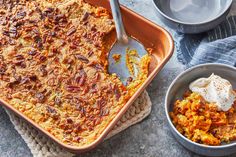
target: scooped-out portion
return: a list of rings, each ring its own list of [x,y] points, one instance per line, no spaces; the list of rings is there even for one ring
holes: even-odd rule
[[[186,91],[184,95],[182,100],[175,100],[173,111],[169,113],[173,123],[178,131],[186,137],[191,140],[195,142],[207,145],[219,145],[225,142],[230,142],[236,140],[236,93],[229,81],[217,75],[213,74],[207,78],[200,78],[192,82],[189,87],[191,91]]]

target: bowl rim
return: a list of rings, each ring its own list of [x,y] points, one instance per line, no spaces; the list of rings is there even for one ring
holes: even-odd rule
[[[159,8],[155,1],[158,1],[156,0],[152,0],[152,2],[157,10],[162,16],[171,21],[179,24],[193,26],[202,25],[210,23],[218,19],[226,13],[227,13],[227,12],[231,7],[233,3],[233,0],[229,0],[228,6],[226,6],[224,10],[221,13],[214,17],[209,19],[209,20],[196,23],[185,22],[172,18],[166,14],[160,9]]]
[[[166,93],[165,100],[165,113],[169,124],[172,130],[179,136],[184,140],[193,145],[204,148],[213,149],[222,149],[231,147],[236,146],[236,142],[222,145],[216,146],[211,146],[198,143],[192,141],[180,133],[173,124],[171,119],[169,113],[168,107],[167,100],[169,97],[170,92],[172,88],[175,84],[178,79],[179,81],[179,78],[186,74],[188,74],[195,69],[202,67],[211,66],[218,66],[231,69],[235,71],[236,71],[236,67],[221,63],[206,63],[204,64],[200,64],[192,67],[182,72],[173,80],[168,89]]]

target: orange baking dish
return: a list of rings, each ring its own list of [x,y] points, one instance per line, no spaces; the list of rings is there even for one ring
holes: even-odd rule
[[[22,113],[9,104],[2,100],[0,100],[1,104],[2,104],[17,114],[35,127],[61,146],[69,151],[76,153],[87,151],[93,148],[102,141],[109,132],[115,125],[122,116],[127,110],[129,107],[142,92],[157,74],[169,59],[172,55],[174,48],[174,44],[172,38],[168,32],[162,28],[156,25],[150,21],[124,7],[121,7],[121,11],[123,15],[124,19],[124,23],[127,33],[133,37],[143,43],[146,48],[152,48],[151,55],[151,61],[149,65],[149,72],[148,77],[145,81],[135,93],[117,114],[107,126],[97,139],[90,144],[85,146],[72,146],[64,143],[59,140],[37,124],[32,120],[27,117]],[[84,0],[94,6],[98,6],[103,7],[110,10],[109,4],[109,0]]]

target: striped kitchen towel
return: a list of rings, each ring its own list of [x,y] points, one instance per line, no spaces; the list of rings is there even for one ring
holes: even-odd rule
[[[219,63],[224,63],[229,65],[236,66],[236,16],[231,16],[227,18],[227,20],[222,23],[214,29],[208,32],[200,34],[194,35],[189,35],[177,34],[175,40],[176,38],[178,42],[177,45],[177,57],[179,61],[188,67],[190,67],[194,65],[205,63],[210,63],[214,62]]]

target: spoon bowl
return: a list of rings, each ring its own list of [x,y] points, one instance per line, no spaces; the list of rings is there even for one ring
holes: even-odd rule
[[[109,64],[108,67],[108,72],[111,74],[115,73],[120,79],[124,85],[125,85],[127,81],[130,77],[135,78],[139,72],[138,68],[134,63],[133,65],[134,71],[134,75],[131,74],[127,66],[127,61],[126,54],[128,50],[134,50],[137,52],[138,56],[136,60],[139,61],[142,57],[143,56],[147,54],[147,52],[144,46],[136,40],[132,38],[127,36],[123,23],[121,14],[120,9],[119,1],[117,0],[110,0],[110,4],[114,21],[115,23],[117,36],[117,40],[113,46],[112,47],[109,54],[108,60]],[[113,55],[119,55],[120,57],[119,61],[116,61],[113,57]]]
[[[109,63],[108,72],[112,74],[112,73],[116,73],[119,77],[123,84],[125,84],[126,83],[128,78],[132,77],[136,77],[138,73],[138,68],[137,68],[134,63],[134,76],[131,75],[127,67],[126,62],[126,55],[127,49],[134,50],[137,52],[139,57],[138,56],[137,60],[141,58],[143,56],[147,54],[147,53],[143,45],[138,42],[138,41],[134,39],[129,37],[127,43],[117,41],[113,46],[111,50],[110,51],[108,59]],[[121,57],[118,62],[114,60],[113,55],[117,55],[116,54],[120,55]]]

